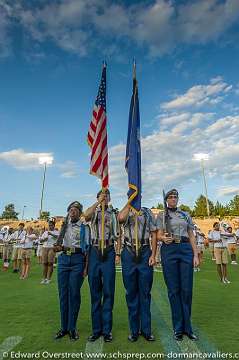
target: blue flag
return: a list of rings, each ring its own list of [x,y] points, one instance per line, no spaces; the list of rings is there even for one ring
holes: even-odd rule
[[[129,188],[128,193],[128,201],[133,211],[137,213],[141,210],[141,155],[140,132],[140,117],[139,110],[138,89],[137,82],[135,74],[135,68],[134,68],[133,91],[130,107],[129,114],[128,132],[126,152],[125,167],[128,174],[128,184]]]

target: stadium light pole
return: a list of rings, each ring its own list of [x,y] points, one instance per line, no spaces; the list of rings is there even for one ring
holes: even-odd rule
[[[38,160],[39,160],[39,164],[44,166],[43,179],[42,183],[41,198],[40,204],[39,219],[41,218],[42,210],[43,206],[43,202],[44,192],[45,186],[46,172],[47,165],[51,165],[53,162],[53,156],[40,156]]]
[[[22,220],[24,220],[24,218],[25,208],[28,206],[24,205],[22,211]]]
[[[207,210],[207,214],[209,218],[210,215],[210,211],[208,197],[207,186],[205,174],[205,169],[204,162],[208,160],[209,160],[209,154],[205,153],[197,153],[193,155],[193,159],[197,161],[200,161],[202,173],[203,180],[205,192],[206,202]]]

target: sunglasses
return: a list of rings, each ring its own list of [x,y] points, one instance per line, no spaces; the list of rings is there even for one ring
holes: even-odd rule
[[[170,195],[169,194],[168,199],[174,199],[172,198],[176,199],[179,197],[176,195]]]

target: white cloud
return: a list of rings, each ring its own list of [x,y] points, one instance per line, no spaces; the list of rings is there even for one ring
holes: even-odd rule
[[[58,167],[60,169],[61,173],[61,177],[66,178],[73,178],[78,176],[79,170],[77,165],[76,162],[69,160],[62,164],[59,164]]]
[[[182,39],[186,42],[192,42],[205,43],[209,41],[218,39],[219,36],[227,31],[238,18],[239,10],[239,4],[237,0],[228,0],[221,2],[217,0],[202,0],[200,1],[191,1],[179,7],[178,11],[178,21],[181,32]]]
[[[182,4],[168,0],[155,0],[149,3],[141,2],[127,5],[120,2],[116,4],[109,0],[65,0],[46,2],[33,8],[30,2],[13,2],[9,0],[0,0],[0,11],[2,7],[14,24],[19,23],[24,29],[28,37],[29,33],[35,41],[42,42],[46,40],[51,40],[60,48],[83,56],[95,49],[102,50],[100,39],[104,41],[104,52],[108,48],[116,54],[122,53],[122,47],[113,46],[118,39],[123,41],[121,45],[130,46],[130,42],[136,43],[139,47],[146,46],[151,57],[160,56],[171,51],[181,44],[203,44],[217,40],[221,37],[239,20],[239,0],[226,0],[222,2],[215,0],[188,1]],[[1,34],[6,34],[6,28],[11,21],[1,14],[0,23]],[[5,36],[2,35],[3,41],[6,41]]]
[[[169,114],[165,113],[161,114],[158,116],[160,127],[163,130],[169,129],[169,128],[173,127],[173,131],[180,132],[190,128],[194,128],[203,125],[205,121],[206,122],[210,121],[214,117],[214,113],[202,113],[198,112],[194,113],[189,112],[177,113],[174,112]]]
[[[170,51],[180,44],[204,44],[208,42],[217,40],[221,36],[238,20],[239,14],[239,2],[236,0],[227,0],[223,3],[216,0],[187,1],[183,4],[178,4],[174,2],[163,0],[157,0],[152,4],[139,8],[137,15],[140,24],[136,24],[135,38],[147,44],[152,56],[158,56]]]
[[[231,196],[238,195],[239,193],[239,187],[231,186],[222,186],[224,187],[220,187],[217,192],[219,197],[224,196]]]
[[[10,54],[11,50],[11,40],[8,33],[9,27],[8,11],[8,7],[5,5],[3,1],[0,1],[0,58],[6,57]]]
[[[42,168],[43,165],[39,165],[39,158],[44,157],[53,156],[53,153],[42,153],[26,152],[22,149],[15,149],[8,151],[0,153],[0,161],[3,161],[9,165],[19,170],[36,170]],[[75,161],[68,160],[61,164],[52,164],[59,169],[61,177],[66,178],[73,178],[78,176],[80,171],[79,167]]]
[[[223,81],[224,80],[220,77],[211,80],[208,85],[196,85],[192,87],[182,95],[178,95],[172,100],[168,102],[162,103],[161,108],[165,111],[180,110],[185,108],[200,107],[207,105],[213,105],[217,104],[222,101],[226,93],[227,93],[231,90],[232,86]]]
[[[143,192],[143,202],[149,206],[156,203],[161,196],[161,192],[163,188],[177,187],[181,190],[186,189],[188,185],[201,179],[201,173],[200,164],[193,160],[193,153],[204,152],[209,153],[209,161],[206,162],[206,174],[212,178],[220,179],[222,183],[228,182],[239,175],[239,166],[238,162],[239,154],[239,116],[228,116],[228,117],[216,119],[212,126],[206,122],[201,123],[202,128],[189,128],[182,130],[179,136],[175,129],[185,121],[173,125],[170,131],[160,129],[153,134],[142,138],[142,170]],[[124,165],[125,145],[119,144],[110,149],[110,180],[113,188],[119,190],[124,189],[125,195],[127,188],[127,178],[126,173],[122,171]]]
[[[42,167],[43,166],[39,164],[39,158],[42,157],[46,157],[54,155],[51,153],[33,153],[29,152],[29,153],[26,152],[22,149],[15,149],[10,151],[2,152],[0,154],[0,161],[3,161],[17,169],[22,170],[38,169]]]

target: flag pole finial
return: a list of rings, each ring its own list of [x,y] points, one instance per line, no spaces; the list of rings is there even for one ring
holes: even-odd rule
[[[136,79],[136,60],[134,57],[133,62],[133,79]]]

